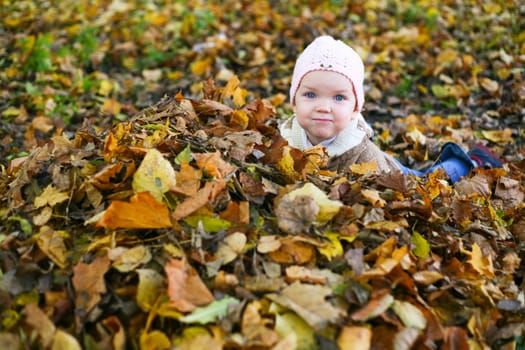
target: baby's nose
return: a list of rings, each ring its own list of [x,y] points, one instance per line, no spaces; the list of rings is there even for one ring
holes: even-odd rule
[[[318,105],[317,104],[317,109],[320,111],[324,111],[329,112],[331,109],[331,101],[327,99],[320,99]]]

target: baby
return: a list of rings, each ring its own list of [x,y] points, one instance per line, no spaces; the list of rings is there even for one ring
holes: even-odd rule
[[[443,169],[451,181],[455,182],[469,173],[474,166],[484,166],[501,167],[501,162],[486,148],[482,146],[474,148],[467,154],[457,144],[450,142],[444,144],[435,165],[424,171],[415,170],[402,165],[398,160],[383,151],[370,140],[374,133],[361,114],[364,102],[364,64],[357,52],[341,41],[328,36],[320,36],[309,45],[297,59],[293,73],[290,90],[290,99],[295,115],[280,126],[280,132],[291,146],[304,150],[319,144],[325,146],[330,158],[328,168],[334,170],[347,170],[351,164],[376,161],[378,172],[393,172],[397,171],[418,176],[422,176],[439,168]]]

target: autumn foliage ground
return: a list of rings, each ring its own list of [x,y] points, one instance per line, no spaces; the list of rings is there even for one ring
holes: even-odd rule
[[[525,119],[525,6],[518,1],[405,1],[223,1],[218,4],[204,1],[60,1],[1,1],[0,11],[0,349],[479,349],[525,349],[525,147],[523,143]],[[502,169],[478,169],[454,185],[439,172],[425,178],[373,174],[374,164],[356,164],[340,174],[322,170],[327,157],[319,147],[305,153],[289,147],[276,130],[277,121],[292,113],[286,96],[295,57],[318,34],[331,34],[353,45],[366,63],[366,117],[377,133],[373,141],[411,167],[422,168],[431,164],[443,142],[454,141],[467,149],[478,142],[491,147],[505,163]]]

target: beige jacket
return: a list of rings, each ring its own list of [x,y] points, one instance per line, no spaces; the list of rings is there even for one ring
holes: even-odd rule
[[[347,171],[350,165],[374,161],[377,163],[377,168],[378,172],[396,172],[401,170],[396,160],[390,155],[384,152],[369,139],[374,133],[360,113],[359,117],[336,137],[326,148],[330,158],[327,168],[331,170],[342,171]],[[291,146],[302,150],[306,149],[304,138],[304,133],[295,116],[282,123],[279,127],[281,134],[288,142]]]

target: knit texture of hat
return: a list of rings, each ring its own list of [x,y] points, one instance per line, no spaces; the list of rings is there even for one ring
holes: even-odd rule
[[[349,79],[353,87],[357,104],[357,111],[361,111],[364,103],[364,92],[363,88],[364,72],[364,64],[357,52],[340,40],[336,40],[330,36],[320,36],[308,45],[298,58],[295,65],[292,78],[290,90],[290,100],[294,105],[295,101],[295,95],[299,87],[302,80],[307,73],[314,71],[330,71],[339,73]]]

